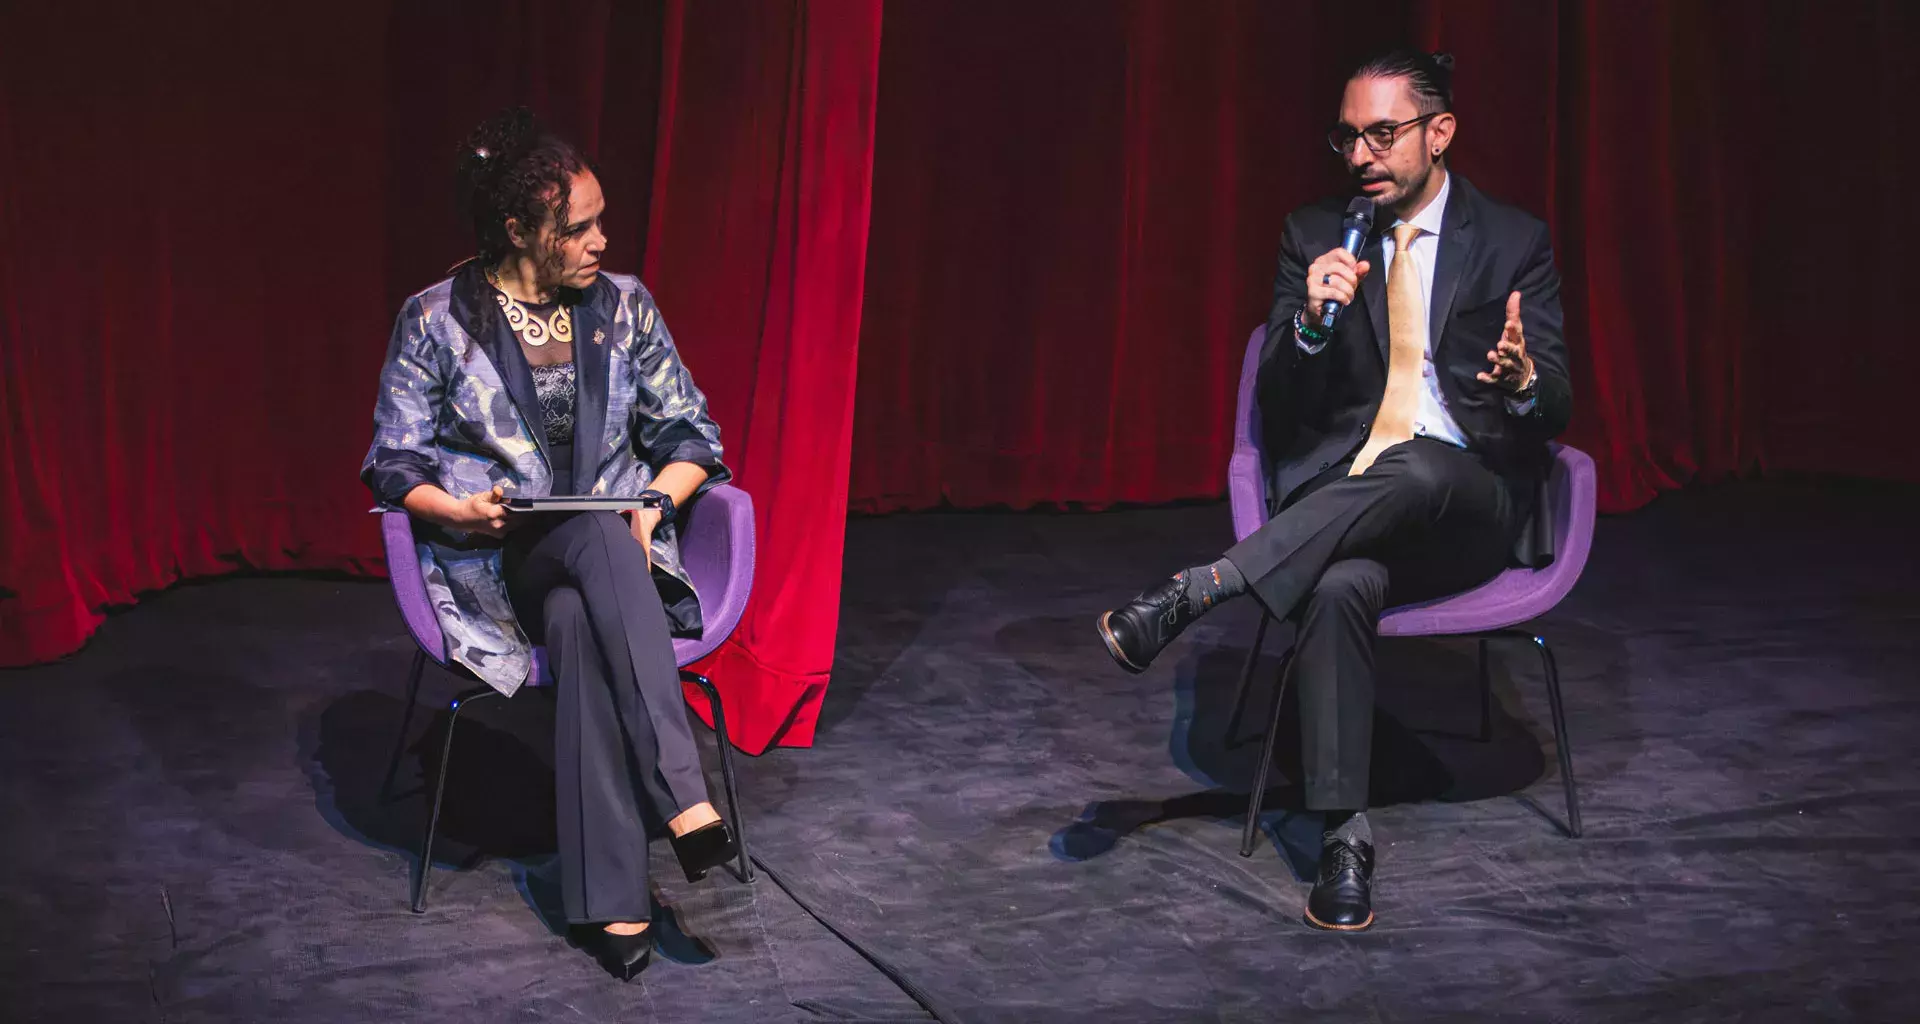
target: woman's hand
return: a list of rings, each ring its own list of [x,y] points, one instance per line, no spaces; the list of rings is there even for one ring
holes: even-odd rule
[[[455,507],[448,525],[455,529],[470,531],[497,538],[504,536],[508,527],[509,512],[504,504],[503,490],[497,485],[489,491],[477,493],[459,501]]]
[[[503,536],[509,527],[510,513],[504,504],[503,490],[498,486],[459,500],[438,486],[422,483],[409,491],[402,502],[405,509],[416,518],[453,530],[474,532],[497,538]]]
[[[651,541],[653,532],[661,520],[661,513],[654,509],[640,509],[633,513],[630,523],[630,532],[646,553],[650,570],[651,568]]]
[[[677,462],[666,465],[650,482],[649,487],[671,496],[675,507],[684,509],[692,499],[698,488],[708,477],[708,471],[698,464],[687,462]],[[651,537],[663,518],[658,509],[638,509],[633,512],[629,520],[631,534],[648,553],[648,565],[652,568],[651,551]]]

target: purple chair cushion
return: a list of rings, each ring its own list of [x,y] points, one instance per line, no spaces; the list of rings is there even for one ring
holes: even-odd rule
[[[683,562],[700,596],[704,624],[703,635],[697,639],[676,638],[673,642],[677,664],[683,667],[710,654],[720,646],[739,623],[752,588],[756,555],[753,506],[749,494],[725,483],[706,492],[688,507],[679,538]],[[389,511],[382,514],[382,530],[393,593],[404,621],[420,649],[444,667],[448,664],[444,637],[432,608],[414,544],[411,519],[405,512]],[[552,684],[543,647],[534,647],[529,685]]]
[[[1442,635],[1485,632],[1518,624],[1550,611],[1575,585],[1590,553],[1596,514],[1597,479],[1593,462],[1588,455],[1567,446],[1552,445],[1555,462],[1547,490],[1553,508],[1557,559],[1544,570],[1510,569],[1477,588],[1432,601],[1389,609],[1382,614],[1378,632],[1384,636]],[[1229,499],[1236,539],[1244,539],[1266,522],[1267,481],[1255,384],[1266,328],[1263,324],[1253,331],[1243,360],[1235,420],[1235,447],[1229,463]]]

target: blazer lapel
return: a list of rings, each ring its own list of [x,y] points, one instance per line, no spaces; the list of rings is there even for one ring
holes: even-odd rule
[[[574,351],[577,378],[572,472],[575,493],[592,494],[604,450],[610,370],[609,346],[605,342],[605,317],[598,301],[606,289],[604,279],[598,279],[573,307]]]
[[[1367,239],[1360,258],[1370,263],[1372,270],[1361,283],[1361,295],[1367,309],[1368,316],[1377,346],[1384,365],[1388,364],[1390,354],[1389,343],[1390,339],[1384,291],[1383,232],[1377,231]]]
[[[497,305],[492,308],[483,328],[478,303],[496,301],[476,262],[465,266],[456,277],[450,307],[454,319],[480,346],[497,371],[521,420],[551,468],[553,455],[544,428],[544,420],[528,363]]]
[[[1474,227],[1471,214],[1475,192],[1465,179],[1455,174],[1447,208],[1443,213],[1441,238],[1435,271],[1429,323],[1429,333],[1434,342],[1434,356],[1438,358],[1440,345],[1448,335],[1445,327],[1454,305],[1459,283],[1474,251]]]

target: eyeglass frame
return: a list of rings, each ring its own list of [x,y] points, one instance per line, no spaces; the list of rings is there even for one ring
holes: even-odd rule
[[[1357,141],[1365,140],[1370,152],[1376,155],[1382,155],[1392,150],[1407,128],[1430,120],[1449,112],[1442,110],[1397,123],[1378,124],[1356,131],[1345,125],[1337,125],[1327,132],[1326,139],[1329,145],[1338,155],[1345,157]],[[1392,139],[1383,147],[1377,147],[1368,134],[1379,129],[1386,129],[1392,133]],[[1351,136],[1344,145],[1335,145],[1336,133],[1351,132]]]

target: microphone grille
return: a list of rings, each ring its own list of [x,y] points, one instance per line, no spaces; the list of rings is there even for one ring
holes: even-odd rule
[[[1346,213],[1348,218],[1358,220],[1370,228],[1375,218],[1375,203],[1372,199],[1365,197],[1356,197],[1349,203]]]

